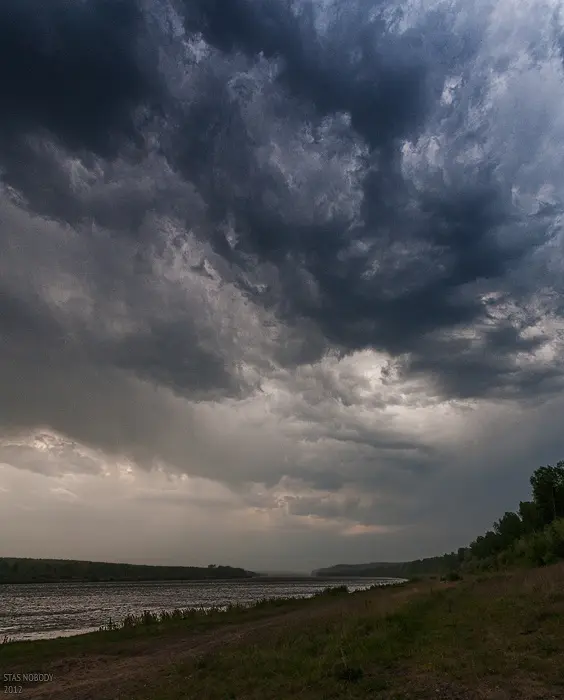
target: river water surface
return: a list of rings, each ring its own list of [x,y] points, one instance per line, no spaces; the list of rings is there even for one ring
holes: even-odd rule
[[[234,603],[250,604],[266,598],[309,597],[329,586],[346,585],[350,591],[365,589],[374,584],[385,585],[399,581],[399,579],[371,579],[293,580],[261,581],[256,579],[231,581],[120,583],[79,583],[0,585],[0,642],[6,637],[13,639],[34,639],[67,636],[96,630],[111,619],[117,623],[129,614],[139,614],[146,610],[156,612],[178,608],[206,608]]]

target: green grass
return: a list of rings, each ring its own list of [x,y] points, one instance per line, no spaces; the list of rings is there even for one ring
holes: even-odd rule
[[[286,628],[272,635],[269,640],[226,649],[174,667],[144,690],[132,687],[130,697],[169,700],[180,697],[181,690],[189,679],[189,693],[181,697],[276,699],[293,696],[312,698],[368,698],[389,689],[402,668],[416,653],[427,633],[430,621],[443,602],[441,594],[433,594],[406,606],[403,610],[385,615],[371,614],[370,602],[352,615],[335,614],[308,626]]]
[[[193,661],[177,665],[157,677],[144,690],[134,686],[126,697],[156,700],[191,698],[263,700],[295,697],[312,699],[349,698],[453,698],[467,691],[470,697],[486,697],[493,691],[509,699],[564,697],[564,591],[551,583],[550,572],[546,588],[542,586],[542,573],[537,587],[520,587],[512,577],[494,577],[482,582],[467,582],[448,589],[435,590],[415,598],[396,611],[383,614],[370,598],[364,597],[364,604],[328,615],[314,625],[283,628],[269,639],[223,649]]]
[[[282,700],[286,698],[309,700],[351,699],[419,700],[442,699],[550,700],[564,697],[564,564],[510,575],[492,575],[452,582],[426,581],[352,594],[329,592],[312,600],[271,601],[255,607],[197,616],[190,620],[169,618],[72,639],[53,642],[0,646],[0,662],[4,653],[28,667],[41,658],[40,649],[50,650],[51,657],[44,657],[41,670],[49,672],[49,662],[79,655],[81,668],[88,667],[88,659],[100,653],[132,659],[139,650],[132,641],[143,641],[145,653],[158,652],[160,645],[185,639],[191,645],[199,632],[241,630],[247,621],[265,621],[237,640],[232,635],[191,657],[189,653],[158,656],[154,666],[142,662],[139,673],[117,676],[120,700]],[[92,696],[102,700],[116,698],[116,685],[99,686]],[[67,676],[72,679],[74,666],[71,660]]]

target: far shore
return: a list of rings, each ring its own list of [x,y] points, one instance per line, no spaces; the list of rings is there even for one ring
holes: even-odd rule
[[[409,580],[398,577],[370,576],[359,576],[345,575],[341,577],[333,576],[321,577],[305,575],[301,576],[297,575],[286,576],[280,575],[275,576],[259,574],[255,576],[226,578],[198,578],[176,579],[140,579],[136,580],[126,579],[109,579],[105,580],[93,579],[79,579],[73,580],[63,579],[44,581],[0,581],[0,586],[16,585],[21,586],[74,584],[133,584],[157,583],[166,585],[179,584],[209,584],[214,583],[223,584],[228,583],[235,584],[264,583],[285,583],[314,582],[332,584],[336,584],[340,581],[388,581],[401,582]]]

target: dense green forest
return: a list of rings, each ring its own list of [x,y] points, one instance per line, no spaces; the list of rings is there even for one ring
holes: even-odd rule
[[[82,561],[21,558],[0,558],[0,583],[36,583],[72,581],[81,582],[132,581],[168,581],[191,580],[229,579],[249,578],[257,575],[241,568],[212,565],[205,567],[156,566]]]
[[[531,500],[520,502],[516,512],[507,512],[483,535],[478,536],[470,545],[444,555],[415,561],[390,563],[385,562],[355,565],[339,565],[314,571],[316,576],[369,576],[410,577],[422,575],[438,575],[456,571],[471,572],[520,566],[536,566],[549,564],[564,558],[564,460],[555,465],[542,466],[535,470],[530,478]]]

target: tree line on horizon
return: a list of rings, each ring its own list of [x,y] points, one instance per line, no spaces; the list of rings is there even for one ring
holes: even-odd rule
[[[479,536],[467,546],[440,556],[405,562],[380,562],[356,565],[339,565],[312,572],[318,576],[334,576],[407,577],[446,574],[457,571],[468,572],[504,568],[515,565],[538,566],[549,564],[564,558],[564,461],[560,461],[554,466],[548,465],[537,468],[530,477],[531,500],[520,502],[516,512],[507,512],[483,535]]]
[[[17,583],[94,582],[188,581],[195,580],[240,579],[253,577],[258,575],[242,568],[212,564],[206,567],[158,566],[67,560],[58,560],[23,558],[0,558],[0,584]]]

